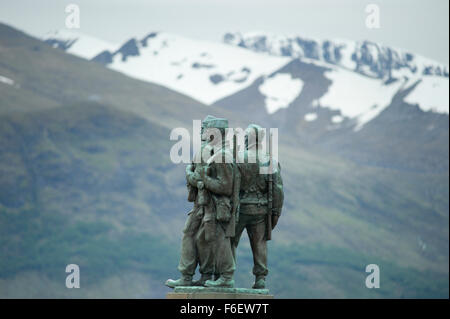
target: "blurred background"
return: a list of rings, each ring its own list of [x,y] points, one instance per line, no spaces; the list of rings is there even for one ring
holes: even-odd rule
[[[268,289],[278,298],[449,298],[449,33],[448,2],[443,0],[425,1],[234,1],[142,1],[20,1],[0,2],[0,298],[163,298],[169,289],[164,286],[165,279],[179,276],[177,269],[182,229],[191,206],[187,199],[183,164],[173,164],[168,153],[175,142],[169,140],[170,131],[178,126],[192,130],[192,121],[204,118],[208,114],[228,118],[231,127],[245,127],[251,123],[279,130],[279,157],[285,189],[285,206],[269,247]],[[252,252],[245,234],[238,250],[236,286],[252,287]],[[380,269],[380,289],[367,289],[365,284],[367,264],[377,264]],[[80,266],[80,289],[69,289],[65,286],[68,263]]]

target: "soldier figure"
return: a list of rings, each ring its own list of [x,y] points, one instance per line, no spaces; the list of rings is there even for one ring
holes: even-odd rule
[[[196,154],[193,162],[186,169],[186,176],[189,193],[188,200],[194,202],[194,206],[187,219],[183,233],[181,256],[178,269],[183,276],[177,280],[168,279],[166,285],[172,288],[179,286],[186,286],[233,287],[234,283],[233,276],[235,268],[235,264],[232,252],[231,239],[235,230],[233,205],[232,200],[235,169],[232,155],[226,147],[225,138],[225,130],[228,126],[228,120],[207,116],[202,123],[202,149],[201,154]],[[197,264],[202,277],[196,281],[192,280]],[[220,132],[221,138],[213,133]],[[218,277],[212,280],[213,273]]]
[[[270,240],[270,232],[276,225],[280,216],[283,203],[283,186],[281,177],[279,164],[273,164],[268,155],[261,152],[262,148],[261,144],[264,137],[264,130],[259,126],[255,124],[250,124],[246,130],[245,142],[246,146],[245,150],[239,152],[237,161],[240,173],[240,203],[239,220],[236,225],[235,236],[232,241],[233,243],[233,255],[236,259],[236,251],[243,230],[247,229],[253,255],[254,264],[253,273],[255,276],[255,281],[252,288],[257,289],[261,289],[265,288],[265,278],[268,274],[267,263],[267,240]],[[260,174],[260,167],[268,166],[273,167],[272,174]],[[271,212],[267,211],[271,208]]]

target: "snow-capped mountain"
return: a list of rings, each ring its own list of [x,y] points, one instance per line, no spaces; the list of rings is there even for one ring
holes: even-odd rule
[[[328,65],[307,59],[301,59],[306,63],[325,68],[323,75],[329,84],[324,91],[316,96],[311,102],[309,114],[314,114],[314,110],[319,106],[340,112],[330,121],[335,125],[342,122],[344,118],[352,119],[355,125],[354,129],[358,130],[389,106],[393,98],[399,91],[414,88],[405,98],[405,101],[411,104],[417,104],[422,111],[431,111],[445,114],[449,114],[449,79],[441,76],[416,76],[404,77],[387,82],[379,79],[363,75],[335,65]],[[261,83],[258,87],[258,91],[264,98],[264,103],[268,113],[272,114],[279,110],[290,107],[293,102],[301,96],[305,83],[301,75],[294,75],[290,70],[283,67],[283,71],[279,70],[267,77],[263,78]],[[318,117],[310,115],[304,120],[313,121]],[[308,81],[317,81],[312,78]]]
[[[285,138],[291,138],[293,143],[299,143],[305,147],[317,148],[335,153],[355,161],[391,168],[406,168],[410,170],[435,169],[449,166],[440,160],[430,161],[427,155],[439,153],[442,157],[432,155],[431,159],[446,158],[448,151],[441,146],[448,144],[449,125],[448,108],[448,78],[433,76],[398,79],[387,83],[380,79],[370,77],[333,65],[305,58],[295,59],[267,77],[261,77],[247,88],[214,103],[219,107],[230,110],[266,127],[277,127]]]
[[[262,52],[277,56],[285,56],[297,58],[308,58],[339,66],[368,76],[383,79],[389,81],[396,78],[407,76],[434,75],[438,76],[449,77],[448,67],[439,63],[412,53],[368,41],[353,41],[336,39],[332,40],[323,40],[311,39],[298,36],[283,36],[267,33],[254,33],[226,33],[222,39],[225,43],[249,49],[256,52]]]
[[[132,38],[119,47],[111,45],[106,45],[100,40],[89,48],[87,44],[92,41],[91,37],[82,36],[69,38],[65,35],[61,39],[57,34],[53,37],[47,37],[43,39],[48,43],[59,47],[70,53],[99,62],[110,68],[141,80],[157,83],[187,95],[209,105],[220,99],[242,90],[260,77],[270,74],[289,62],[290,58],[258,54],[243,48],[232,47],[227,44],[194,40],[168,33],[160,32],[153,32],[141,39]],[[73,44],[73,38],[77,39]]]
[[[88,36],[59,31],[43,38],[47,43],[71,53],[97,62],[132,77],[162,85],[189,96],[209,105],[215,104],[247,116],[251,114],[256,120],[271,126],[290,125],[306,136],[311,133],[310,129],[314,127],[314,134],[343,131],[357,132],[378,117],[401,98],[401,102],[410,106],[409,111],[414,112],[416,106],[420,111],[449,115],[449,82],[448,67],[418,55],[366,41],[333,40],[319,41],[296,36],[289,37],[258,33],[226,33],[222,43],[195,40],[164,32],[152,32],[140,39],[132,38],[120,46]]]
[[[95,57],[101,52],[105,50],[114,50],[118,48],[118,44],[111,43],[94,37],[77,32],[64,29],[50,32],[43,36],[43,40],[55,48],[59,48],[71,54],[90,60]]]
[[[261,33],[242,34],[238,33],[227,33],[222,40],[229,45],[245,48],[263,54],[291,57],[303,62],[301,68],[299,63],[291,63],[270,75],[259,80],[255,87],[247,89],[249,91],[216,103],[230,108],[242,104],[247,105],[252,104],[248,97],[253,95],[253,101],[265,105],[267,113],[279,117],[278,111],[291,114],[293,110],[287,112],[288,108],[302,109],[301,118],[297,121],[310,122],[318,120],[318,108],[328,109],[327,128],[334,129],[344,126],[352,125],[354,131],[358,131],[366,124],[375,118],[388,107],[399,92],[409,92],[403,100],[411,105],[416,105],[424,112],[431,111],[443,114],[449,114],[449,84],[448,67],[420,56],[367,41],[358,42],[345,40],[323,41],[308,39],[296,36],[287,37]],[[240,97],[246,97],[243,101]]]

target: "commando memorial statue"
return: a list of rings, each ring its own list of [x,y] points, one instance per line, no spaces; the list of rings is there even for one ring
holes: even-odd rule
[[[240,173],[240,203],[239,220],[236,226],[235,236],[232,239],[233,255],[236,256],[235,251],[238,245],[243,230],[246,228],[252,250],[254,263],[253,272],[255,276],[255,281],[252,288],[257,289],[261,289],[265,288],[265,278],[268,273],[267,264],[267,240],[271,240],[271,234],[272,230],[276,225],[280,216],[284,198],[282,181],[280,173],[280,166],[271,159],[271,148],[272,142],[269,140],[269,155],[257,151],[262,149],[261,141],[264,137],[264,132],[260,126],[251,123],[245,131],[245,150],[239,152],[238,165]],[[261,174],[260,168],[268,168],[268,174]]]
[[[262,146],[265,130],[255,124],[249,125],[245,132],[245,146],[238,153],[236,135],[233,134],[233,147],[225,138],[229,120],[208,115],[201,123],[201,149],[186,168],[186,181],[188,192],[188,201],[193,202],[193,209],[189,212],[183,231],[181,246],[181,254],[178,267],[181,277],[175,280],[170,279],[165,282],[168,287],[178,290],[185,288],[217,289],[234,287],[233,277],[236,265],[236,251],[243,229],[247,230],[253,255],[255,280],[252,291],[265,289],[265,279],[268,273],[267,262],[267,240],[271,239],[272,230],[277,224],[283,205],[283,188],[280,165],[272,159],[272,136],[269,137],[269,152],[264,152]],[[197,266],[201,276],[198,280],[193,279]]]

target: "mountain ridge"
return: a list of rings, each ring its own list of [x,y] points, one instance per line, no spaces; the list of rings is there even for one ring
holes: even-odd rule
[[[338,110],[341,114],[335,115],[333,123],[338,124],[346,118],[356,122],[355,130],[359,130],[366,123],[374,118],[389,104],[389,100],[404,87],[418,88],[407,97],[409,104],[418,104],[422,110],[449,114],[448,91],[448,67],[417,55],[367,41],[330,40],[320,41],[296,36],[288,37],[255,33],[246,34],[236,33],[225,33],[223,42],[228,48],[217,43],[193,40],[162,32],[151,32],[141,39],[131,38],[114,50],[106,49],[93,56],[91,60],[139,79],[161,84],[194,98],[208,105],[217,104],[243,90],[249,89],[253,83],[263,77],[259,90],[265,97],[254,110],[259,113],[258,117],[265,117],[289,106],[301,93],[304,83],[297,78],[292,78],[282,72],[291,61],[296,59],[331,69],[326,75],[332,82],[336,82],[336,88],[330,87],[333,91],[316,97],[315,105],[327,106],[332,110]],[[355,87],[354,92],[345,93],[346,87]],[[54,38],[45,38],[46,42],[58,41]],[[311,114],[306,118],[314,120],[315,116]],[[278,57],[285,60],[274,60],[270,57]],[[254,50],[257,55],[246,55]],[[372,105],[377,105],[377,109],[371,110]],[[357,100],[352,94],[358,94]],[[267,67],[261,68],[264,63]]]
[[[424,75],[431,75],[449,77],[448,65],[434,61],[416,54],[411,53],[406,50],[394,48],[370,41],[366,40],[358,41],[353,41],[344,39],[326,40],[321,40],[306,38],[298,35],[286,36],[282,36],[269,33],[257,33],[253,32],[245,33],[235,32],[237,33],[226,33],[223,37],[223,42],[228,44],[246,48],[254,51],[268,53],[274,55],[297,57],[304,57],[340,66],[370,76],[381,78],[387,81],[391,81],[394,75],[393,74],[396,70],[407,69],[412,73],[418,73]]]

